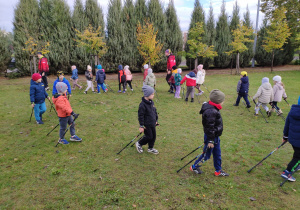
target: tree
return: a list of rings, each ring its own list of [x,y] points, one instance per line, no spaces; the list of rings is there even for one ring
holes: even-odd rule
[[[85,9],[85,13],[87,20],[87,25],[85,26],[91,25],[95,30],[99,28],[99,26],[102,30],[100,35],[103,36],[104,34],[104,29],[105,27],[103,13],[102,9],[99,5],[97,1],[98,0],[86,0]]]
[[[198,57],[209,58],[213,58],[218,55],[217,54],[213,49],[214,47],[213,45],[209,46],[202,42],[202,35],[204,34],[203,23],[201,22],[199,22],[190,30],[189,35],[190,39],[187,42],[189,46],[189,52],[187,53],[188,57],[194,58],[195,60],[195,66],[197,66],[198,60],[197,56]]]
[[[291,35],[290,30],[287,23],[285,14],[287,9],[283,8],[279,8],[275,10],[273,15],[271,19],[270,20],[271,24],[267,31],[268,36],[267,36],[263,46],[267,53],[268,52],[272,52],[271,72],[273,72],[273,68],[274,52],[275,49],[280,49],[284,44],[289,36]]]
[[[212,4],[210,4],[209,16],[206,25],[206,32],[205,37],[206,43],[208,46],[215,45],[216,30],[215,26],[215,22],[214,17]],[[204,63],[204,68],[207,69],[208,69],[211,64],[213,63],[213,59],[209,58],[207,58]]]
[[[153,24],[147,21],[146,21],[144,25],[143,26],[139,23],[138,22],[137,33],[137,39],[139,43],[138,49],[140,53],[144,60],[144,64],[147,63],[151,66],[152,65],[154,65],[160,61],[160,56],[162,48],[162,44],[156,39],[158,31],[155,31]]]
[[[247,46],[244,44],[247,43],[255,41],[249,38],[253,33],[253,29],[249,28],[246,26],[241,22],[240,23],[236,29],[232,31],[233,37],[233,42],[232,42],[228,45],[232,46],[232,50],[226,53],[230,55],[237,54],[236,59],[236,74],[240,73],[239,72],[239,57],[240,53],[241,53],[248,50]]]
[[[229,56],[225,53],[231,50],[229,44],[231,41],[231,36],[228,24],[227,16],[225,8],[225,1],[223,0],[223,2],[221,8],[221,13],[218,20],[216,28],[216,34],[215,49],[218,54],[218,56],[214,58],[214,63],[215,67],[225,68],[228,67],[231,60]]]
[[[7,33],[4,31],[0,30],[0,71],[3,71],[7,69],[9,61],[11,60],[11,56],[12,54],[11,50],[12,42],[13,38],[11,33]]]
[[[239,17],[240,8],[237,2],[237,0],[236,1],[233,7],[233,11],[231,21],[229,27],[231,33],[231,37],[232,37],[231,41],[233,41],[233,31],[237,29],[240,23],[240,15]],[[232,53],[231,55],[231,67],[232,69],[232,65],[237,63],[236,59],[233,55]]]

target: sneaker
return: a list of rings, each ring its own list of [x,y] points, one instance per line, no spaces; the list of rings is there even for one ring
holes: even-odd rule
[[[198,167],[194,168],[193,165],[190,167],[190,170],[197,174],[202,174],[203,172],[204,171],[200,170],[200,167]]]
[[[147,151],[150,153],[157,154],[159,154],[158,150],[157,150],[153,148],[149,148]]]
[[[214,175],[215,173],[215,176],[228,176],[230,175],[222,170],[218,171],[220,172],[215,171]]]
[[[191,98],[191,102],[194,102],[194,98]]]
[[[37,120],[37,122],[36,120],[37,124],[43,124],[45,123],[41,120]]]
[[[171,92],[171,89],[169,89],[168,92]]]
[[[130,90],[133,91],[133,89]]]
[[[119,90],[118,93],[121,93],[123,91]]]
[[[185,100],[187,103],[188,99],[188,98],[186,98]]]
[[[266,113],[268,117],[270,117],[272,113],[273,112],[267,111]]]
[[[98,93],[96,91],[92,91],[94,93]]]
[[[292,176],[292,173],[286,170],[282,172],[284,173],[281,174],[281,178],[282,177],[286,179],[289,179],[287,180],[293,182],[297,180]]]
[[[143,151],[142,146],[138,143],[140,142],[136,142],[135,144],[136,146],[136,150],[137,148],[138,153],[143,153]]]
[[[251,108],[251,105],[247,105],[247,108]]]
[[[127,91],[127,89],[124,90]],[[124,91],[123,90],[123,92],[124,92]]]
[[[258,116],[259,115],[255,113],[254,116]]]
[[[199,94],[200,97],[204,92],[205,91],[201,91]]]
[[[84,91],[84,94],[87,94],[87,91]]]
[[[124,90],[122,93],[126,93]]]
[[[73,135],[75,136],[71,136],[70,141],[76,141],[78,142],[82,141],[82,138],[77,137],[79,136]]]
[[[232,105],[234,106],[239,106],[239,105],[235,103],[235,104]]]
[[[40,121],[42,121],[42,114],[40,114]]]
[[[101,92],[98,92],[98,94],[101,94]]]
[[[69,142],[65,139],[59,139],[58,143],[61,144],[69,144]]]

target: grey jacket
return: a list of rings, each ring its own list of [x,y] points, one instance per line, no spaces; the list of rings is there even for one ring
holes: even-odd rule
[[[273,87],[273,91],[274,97],[273,101],[278,102],[280,102],[283,96],[283,98],[284,98],[288,97],[287,96],[285,92],[285,90],[282,84],[283,83],[276,83]]]
[[[271,84],[267,82],[267,83],[262,84],[259,88],[257,92],[254,96],[253,99],[256,100],[254,99],[258,98],[258,102],[267,104],[272,101],[273,101],[273,90]]]
[[[145,84],[151,86],[153,89],[156,84],[156,79],[154,74],[153,73],[149,73],[151,74],[148,74],[145,80]]]

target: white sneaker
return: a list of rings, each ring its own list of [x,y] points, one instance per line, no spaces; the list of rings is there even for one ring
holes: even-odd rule
[[[158,154],[159,154],[158,150],[157,150],[153,148],[150,149],[149,147],[148,151],[149,153]]]
[[[143,153],[143,151],[142,146],[138,143],[140,142],[136,142],[135,144],[136,146],[136,150],[137,148],[138,153]]]
[[[198,94],[201,95],[205,92],[203,91],[202,91]]]

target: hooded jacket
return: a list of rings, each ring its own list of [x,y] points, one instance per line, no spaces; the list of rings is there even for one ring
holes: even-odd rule
[[[257,98],[258,98],[258,102],[267,104],[272,101],[273,101],[273,91],[272,87],[270,83],[266,82],[267,83],[263,83],[259,88],[257,92],[253,97],[253,101],[254,100]]]
[[[106,79],[106,75],[102,69],[101,69],[97,71],[96,76],[96,80],[98,84],[103,84]]]
[[[205,79],[205,75],[206,73],[204,69],[201,70],[197,72],[197,76],[196,83],[199,84],[203,84]]]
[[[153,89],[156,84],[156,78],[154,74],[152,72],[148,71],[148,74],[145,80],[145,84],[151,86]]]
[[[178,74],[175,74],[174,78],[175,82],[175,86],[180,86],[180,81],[181,83],[182,78],[180,73],[176,73]]]
[[[69,101],[65,95],[63,95],[55,94],[52,98],[53,103],[55,106],[56,112],[57,110],[58,117],[67,117],[71,115],[72,111],[71,105],[70,105]]]
[[[281,82],[277,82],[273,87],[273,91],[274,97],[273,101],[278,102],[280,102],[282,99],[282,97],[286,98],[287,96],[285,92],[285,90]]]
[[[171,71],[172,71],[172,67],[176,65],[176,61],[175,56],[176,55],[170,54],[167,59],[167,69]]]
[[[45,90],[44,83],[40,82],[41,83],[38,83],[32,80],[30,82],[30,99],[31,103],[40,104],[44,103],[45,102],[45,98],[49,97],[48,96],[47,92]]]
[[[57,78],[54,82],[53,87],[52,95],[54,95],[58,93],[57,89],[56,88],[56,84],[61,81],[58,79]],[[62,82],[66,84],[68,88],[68,93],[71,94],[71,87],[69,82],[65,77]]]
[[[85,76],[88,81],[92,81],[93,78],[92,71],[90,71],[86,70],[85,72]]]
[[[242,77],[239,81],[237,87],[237,92],[241,94],[243,94],[248,93],[249,89],[249,79],[247,75],[246,77]]]
[[[206,142],[213,141],[214,141],[215,137],[221,136],[223,131],[223,124],[221,115],[218,108],[210,104],[205,102],[202,106],[201,111],[200,109],[200,114],[202,114],[202,123],[204,130],[204,132],[207,136]]]
[[[70,77],[74,80],[78,79],[78,70],[77,69],[73,69],[72,72],[72,77]]]
[[[48,61],[46,57],[42,56],[39,60],[38,65],[38,69],[40,73],[45,72],[49,72],[49,68]]]
[[[292,105],[291,109],[286,119],[286,121],[283,133],[284,137],[288,137],[288,141],[291,142],[289,143],[295,147],[296,147],[300,148],[300,105]]]
[[[196,77],[194,72],[190,72],[189,74],[185,75],[185,77],[181,80],[180,85],[181,85],[186,81],[187,81],[186,84],[186,86],[196,86]]]
[[[142,101],[139,106],[138,114],[138,118],[140,126],[145,126],[147,129],[147,125],[149,127],[155,127],[158,119],[158,117],[156,109],[152,100],[147,100],[143,97],[142,96]]]
[[[132,81],[132,75],[130,70],[128,69],[125,70],[126,77],[126,81]]]

